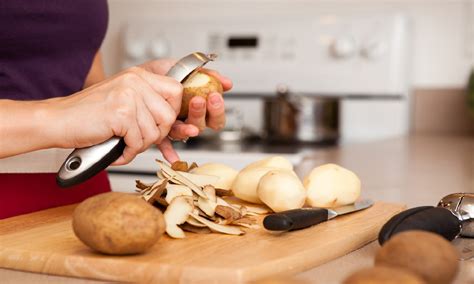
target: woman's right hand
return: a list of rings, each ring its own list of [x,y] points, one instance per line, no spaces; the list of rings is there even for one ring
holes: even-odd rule
[[[113,165],[119,165],[128,163],[138,154],[144,151],[152,144],[160,144],[167,136],[179,112],[182,98],[182,85],[174,79],[169,77],[155,74],[140,67],[132,67],[100,83],[68,97],[48,100],[48,112],[44,113],[54,122],[51,127],[57,142],[55,146],[63,148],[82,148],[101,143],[114,136],[124,137],[126,147],[122,155]]]

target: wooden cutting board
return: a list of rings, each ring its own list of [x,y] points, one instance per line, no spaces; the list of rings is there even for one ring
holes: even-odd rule
[[[156,283],[223,283],[240,283],[275,276],[292,274],[306,270],[353,251],[376,239],[381,226],[392,216],[404,209],[404,205],[378,202],[373,207],[359,212],[343,216],[307,229],[281,234],[272,234],[263,230],[249,230],[245,236],[232,236],[216,234],[202,235],[187,233],[187,238],[182,240],[174,240],[164,236],[147,254],[132,256],[107,256],[93,252],[76,238],[71,227],[71,214],[75,205],[56,208],[11,218],[0,221],[0,267],[42,273],[107,280]]]

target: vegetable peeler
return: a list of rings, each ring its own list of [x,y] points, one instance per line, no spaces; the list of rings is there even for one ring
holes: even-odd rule
[[[60,168],[56,178],[57,184],[62,187],[69,187],[83,182],[94,176],[107,167],[121,156],[126,146],[124,139],[121,137],[113,137],[108,140],[99,144],[84,148],[76,149],[68,156]],[[214,54],[207,55],[200,52],[195,52],[182,58],[168,71],[166,75],[173,78],[182,83],[200,68],[210,61],[212,61],[218,56]]]
[[[395,234],[403,231],[414,230],[420,230],[429,231],[440,235],[450,241],[458,237],[474,237],[474,193],[454,193],[446,196],[441,199],[436,207],[430,206],[422,206],[409,209],[398,214],[393,217],[383,226],[379,235],[379,243],[382,244]]]
[[[439,235],[452,242],[460,254],[460,260],[468,260],[474,257],[474,242],[472,238],[474,237],[474,193],[454,193],[446,196],[441,199],[436,207],[430,206],[422,206],[409,209],[402,212],[392,217],[382,228],[379,234],[379,243],[383,244],[394,235],[403,231],[416,230],[421,230],[431,232]]]

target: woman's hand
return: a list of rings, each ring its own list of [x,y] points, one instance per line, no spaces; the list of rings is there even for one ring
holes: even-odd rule
[[[166,138],[175,122],[180,109],[182,94],[182,85],[172,78],[156,74],[141,67],[132,67],[104,81],[71,96],[52,100],[49,105],[57,120],[61,122],[57,133],[63,133],[57,141],[61,141],[59,147],[81,148],[100,143],[114,136],[124,137],[126,147],[122,155],[114,164],[119,165],[128,163],[138,154],[153,144],[161,144]]]
[[[119,165],[128,163],[139,153],[145,151],[151,144],[157,144],[166,159],[171,162],[179,159],[168,137],[175,139],[184,139],[198,135],[206,126],[216,129],[222,128],[225,122],[224,105],[221,94],[211,94],[206,101],[199,97],[191,99],[188,119],[184,122],[176,121],[182,101],[182,85],[174,79],[164,76],[175,62],[171,60],[158,60],[137,67],[133,67],[71,96],[38,101],[22,101],[0,100],[0,132],[9,139],[0,139],[0,158],[37,150],[56,147],[63,148],[82,148],[101,143],[114,136],[124,137],[126,147],[123,154],[114,164]],[[213,71],[205,70],[221,81],[225,90],[231,89],[231,81]]]
[[[207,100],[198,96],[191,99],[189,109],[188,118],[184,121],[176,121],[173,125],[169,134],[172,139],[184,140],[190,137],[198,136],[201,131],[208,127],[215,130],[221,130],[225,125],[225,108],[222,94],[217,93],[213,93],[208,96]],[[174,60],[163,59],[149,62],[142,65],[143,68],[156,74],[165,75],[175,62]],[[172,162],[180,159],[173,148],[169,139],[164,139],[159,147],[166,159]],[[201,69],[205,72],[221,81],[224,91],[232,89],[232,81],[215,71],[206,69]]]

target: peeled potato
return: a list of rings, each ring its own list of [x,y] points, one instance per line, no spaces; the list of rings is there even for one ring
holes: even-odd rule
[[[272,156],[270,157],[256,161],[246,166],[245,169],[252,168],[260,168],[265,167],[270,168],[268,167],[275,168],[279,168],[289,170],[293,170],[293,166],[291,162],[287,159],[281,156]]]
[[[406,231],[395,235],[385,243],[378,251],[375,258],[375,265],[381,265],[405,269],[420,276],[426,283],[433,284],[443,284],[452,283],[456,275],[459,268],[459,255],[456,249],[449,241],[438,235],[430,232],[422,231]]]
[[[204,175],[210,175],[219,177],[218,181],[212,184],[216,188],[227,190],[231,189],[232,184],[234,181],[238,173],[238,171],[224,164],[218,163],[206,163],[192,170],[191,173],[195,174]]]
[[[72,223],[74,233],[84,244],[95,250],[106,254],[119,255],[135,254],[144,252],[156,243],[165,230],[165,221],[162,213],[147,202],[138,196],[124,193],[112,192],[108,192],[91,197],[79,204],[74,211]]]
[[[306,195],[306,191],[298,177],[293,173],[287,170],[277,169],[279,170],[271,170],[264,175],[260,180],[257,190],[258,196],[260,200],[275,212],[279,212],[293,209],[302,208],[305,202]]]
[[[335,164],[326,164],[313,169],[308,176],[304,179],[303,184],[307,191],[307,204],[313,207],[319,207],[328,208],[341,206],[353,203],[359,198],[361,190],[361,182],[357,175],[351,171],[339,166]]]
[[[262,204],[262,201],[258,198],[257,188],[260,181],[261,177],[271,170],[277,169],[281,169],[286,170],[290,172],[296,176],[296,175],[293,171],[293,166],[291,162],[285,158],[280,156],[273,156],[254,162],[248,165],[238,173],[232,185],[232,191],[236,197],[248,202]]]
[[[221,82],[217,79],[205,73],[201,72],[198,72],[194,74],[184,82],[183,87],[184,87],[183,92],[182,102],[180,112],[178,116],[179,119],[183,119],[187,118],[189,107],[190,100],[195,96],[200,96],[206,99],[209,94],[213,92],[223,93],[223,88]]]
[[[232,191],[236,197],[248,202],[262,204],[264,203],[259,199],[257,192],[257,188],[261,178],[267,173],[272,170],[277,168],[266,168],[262,167],[260,168],[245,168],[239,172],[234,181],[232,185]]]

